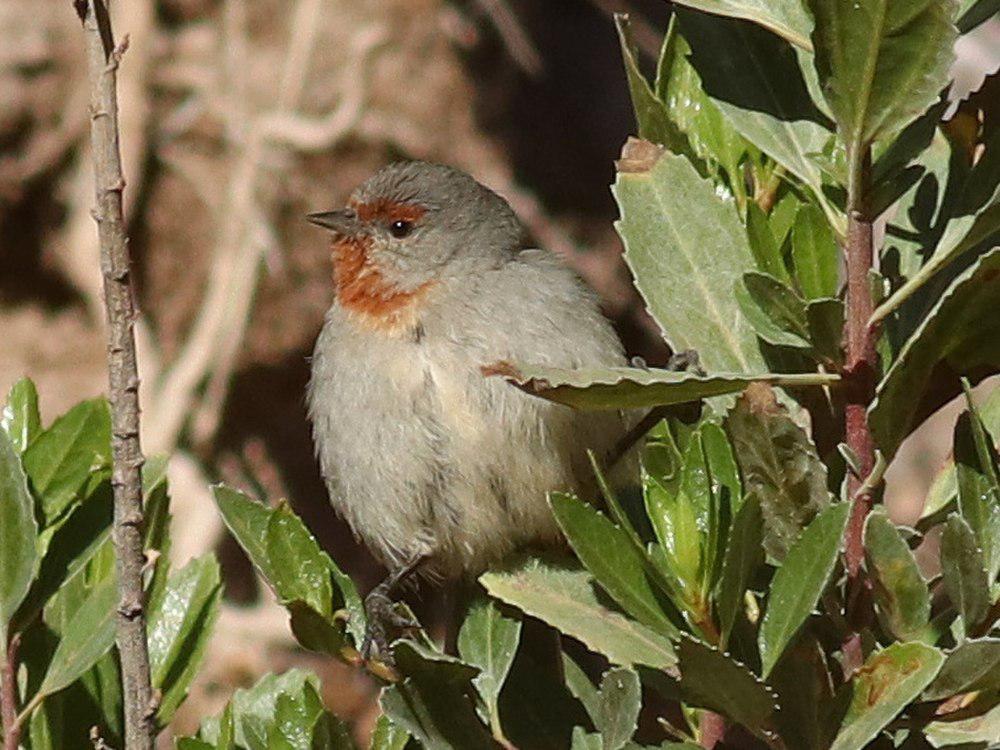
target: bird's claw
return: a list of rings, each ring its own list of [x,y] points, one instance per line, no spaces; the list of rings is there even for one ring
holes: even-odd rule
[[[360,650],[361,656],[366,662],[376,658],[389,666],[394,666],[390,645],[389,635],[391,630],[411,630],[419,628],[420,624],[410,615],[397,612],[397,603],[390,595],[387,587],[379,585],[366,596],[364,603],[367,620],[365,635]]]

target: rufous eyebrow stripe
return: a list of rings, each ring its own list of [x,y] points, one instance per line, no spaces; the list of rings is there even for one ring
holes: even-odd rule
[[[398,221],[404,221],[415,222],[422,218],[427,212],[426,208],[418,204],[396,201],[384,198],[380,198],[369,202],[360,202],[352,201],[349,205],[357,214],[359,219],[365,222],[379,222],[389,224]]]

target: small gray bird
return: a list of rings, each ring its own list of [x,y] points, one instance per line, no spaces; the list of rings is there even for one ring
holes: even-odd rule
[[[370,629],[361,652],[367,659],[375,648],[385,656],[387,626],[405,626],[393,613],[392,595],[401,581],[412,573],[443,580],[474,576],[520,547],[560,544],[560,533],[545,499],[550,490],[568,490],[592,496],[593,480],[586,449],[607,457],[626,432],[625,418],[617,412],[586,413],[530,396],[500,378],[487,376],[496,362],[520,362],[569,368],[625,365],[622,346],[590,291],[550,253],[522,247],[522,229],[508,202],[458,169],[421,162],[401,162],[385,167],[356,189],[345,209],[309,215],[308,220],[333,232],[333,259],[336,294],[315,347],[308,401],[317,453],[333,505],[391,574],[366,598]]]

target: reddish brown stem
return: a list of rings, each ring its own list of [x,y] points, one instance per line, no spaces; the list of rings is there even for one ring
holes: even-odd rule
[[[874,257],[873,222],[866,209],[864,197],[869,186],[871,166],[870,148],[862,155],[856,183],[852,186],[849,198],[847,235],[845,247],[847,271],[847,289],[845,335],[846,361],[843,376],[845,399],[845,425],[846,443],[858,460],[858,473],[849,475],[848,492],[854,503],[846,532],[845,545],[845,561],[850,578],[856,581],[863,558],[863,531],[866,518],[873,504],[873,493],[870,489],[858,493],[874,466],[874,443],[867,419],[867,410],[873,398],[876,379],[877,357],[875,348],[876,332],[868,323],[873,310],[870,275]]]
[[[14,634],[7,645],[5,657],[0,667],[0,717],[3,729],[3,750],[18,750],[21,732],[21,726],[17,719],[18,715],[18,705],[17,684],[16,680],[20,634]]]

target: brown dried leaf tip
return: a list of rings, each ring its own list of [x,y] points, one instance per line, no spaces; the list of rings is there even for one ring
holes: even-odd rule
[[[663,147],[646,140],[630,136],[622,148],[621,156],[616,162],[616,170],[621,173],[644,173],[653,168],[666,149]]]

